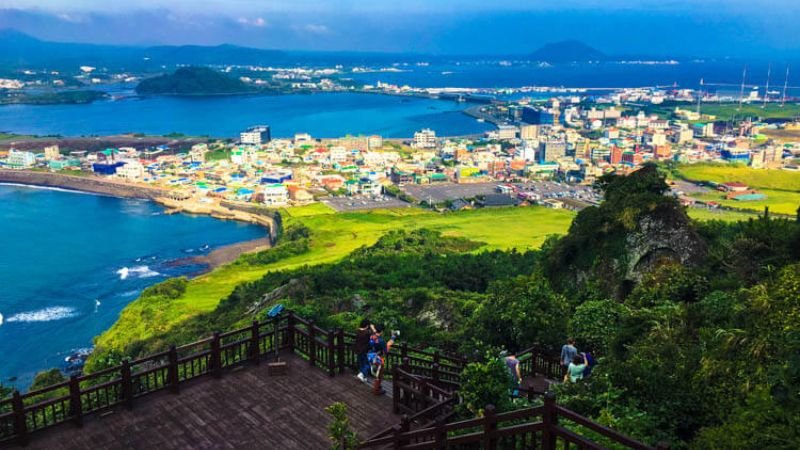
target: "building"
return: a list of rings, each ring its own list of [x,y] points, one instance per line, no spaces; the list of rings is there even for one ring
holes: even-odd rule
[[[123,166],[117,168],[116,173],[117,176],[126,180],[132,181],[136,181],[140,180],[144,178],[145,172],[144,167],[139,161],[135,160],[125,161]]]
[[[497,131],[497,135],[499,140],[509,140],[517,138],[517,127],[510,125],[499,125]]]
[[[23,151],[18,151],[13,149],[9,151],[8,156],[6,162],[7,166],[14,169],[24,169],[28,168],[33,167],[36,161],[35,154],[31,152]]]
[[[559,140],[548,140],[546,141],[540,142],[538,157],[538,162],[552,162],[557,160],[566,156],[566,142]]]
[[[622,157],[623,151],[620,147],[614,146],[611,148],[609,162],[613,165],[617,165],[621,163],[622,161]]]
[[[433,130],[429,129],[424,129],[420,131],[415,132],[412,144],[412,148],[425,149],[431,149],[436,148],[436,134]]]
[[[58,145],[51,145],[53,146],[48,146],[44,148],[45,160],[49,161],[56,160],[61,158],[60,150]]]
[[[262,187],[260,195],[261,201],[268,206],[281,206],[287,204],[289,199],[289,193],[287,188],[282,184],[274,184],[266,185]]]
[[[200,143],[202,144],[197,144],[193,145],[189,153],[191,161],[196,162],[205,162],[205,157],[208,152],[208,145],[204,143]]]
[[[524,107],[522,113],[522,121],[528,124],[537,125],[554,125],[556,122],[556,116],[550,112],[542,108]]]
[[[255,145],[259,146],[268,143],[271,139],[271,135],[269,126],[261,125],[248,128],[248,129],[240,134],[240,144]]]
[[[540,128],[536,125],[524,125],[520,127],[520,138],[524,140],[534,140],[539,138],[539,132]]]

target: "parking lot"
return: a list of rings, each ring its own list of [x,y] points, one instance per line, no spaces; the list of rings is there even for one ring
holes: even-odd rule
[[[431,200],[435,203],[441,203],[448,200],[469,199],[498,192],[497,187],[507,183],[497,182],[488,183],[460,184],[451,183],[434,185],[408,185],[401,187],[403,191],[421,201]],[[590,187],[574,185],[549,181],[534,181],[526,183],[511,183],[520,192],[525,192],[537,194],[543,199],[551,198],[560,199],[573,199],[591,202],[600,200],[600,195]]]
[[[374,198],[353,196],[355,197],[331,197],[321,201],[330,206],[339,212],[347,212],[378,209],[400,208],[413,207],[408,203],[392,197],[380,197]]]

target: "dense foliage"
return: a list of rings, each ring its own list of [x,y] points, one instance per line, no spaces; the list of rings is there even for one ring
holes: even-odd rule
[[[188,320],[184,326],[129,345],[125,353],[134,357],[165,348],[168,343],[186,343],[215,331],[241,327],[279,302],[326,327],[354,329],[362,316],[402,331],[403,339],[422,346],[432,346],[480,359],[489,350],[496,355],[499,348],[522,348],[537,344],[556,350],[569,335],[577,338],[579,350],[591,350],[600,362],[589,379],[558,387],[559,403],[649,443],[667,441],[675,448],[799,448],[800,376],[800,225],[795,220],[760,218],[738,223],[692,223],[675,199],[667,196],[663,176],[650,167],[630,176],[604,178],[600,184],[608,199],[601,205],[580,212],[566,237],[550,240],[541,251],[479,251],[479,243],[429,230],[397,231],[385,235],[372,246],[360,248],[339,262],[271,272],[255,282],[240,285],[212,312]],[[508,387],[508,374],[500,359],[490,357],[466,370],[464,393],[468,410],[479,413],[488,401],[502,406]],[[278,247],[244,259],[240,264],[272,261],[305,252],[315,237],[307,228],[287,229]],[[180,281],[147,290],[145,298],[165,302],[180,289]],[[645,264],[633,264],[631,258],[647,259],[631,249],[631,235],[642,249],[654,247],[660,252]],[[674,242],[692,244],[663,248]]]
[[[177,69],[173,74],[166,74],[143,80],[136,88],[136,93],[144,95],[162,94],[175,95],[207,95],[234,94],[251,92],[253,89],[241,81],[211,69],[203,67],[185,67]]]

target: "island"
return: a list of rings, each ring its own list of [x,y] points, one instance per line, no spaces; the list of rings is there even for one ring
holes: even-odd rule
[[[544,61],[553,63],[574,62],[599,61],[608,60],[608,56],[604,53],[582,42],[574,40],[568,40],[552,43],[548,43],[537,50],[530,55],[532,59],[539,61]]]
[[[5,92],[0,89],[0,105],[9,104],[30,104],[39,105],[62,104],[87,104],[97,100],[109,97],[105,92],[93,90],[74,90],[43,92],[9,91]]]
[[[136,88],[136,92],[141,95],[226,95],[255,93],[260,91],[246,84],[240,80],[226,75],[209,68],[192,66],[180,68],[171,74],[166,74],[143,80]]]

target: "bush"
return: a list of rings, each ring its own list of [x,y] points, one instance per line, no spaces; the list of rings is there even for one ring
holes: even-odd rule
[[[486,406],[490,404],[495,406],[497,413],[509,410],[511,406],[510,395],[510,374],[503,360],[497,357],[490,357],[484,362],[477,362],[468,364],[462,373],[462,383],[459,394],[463,403],[463,408],[472,415],[482,415]]]
[[[324,409],[334,418],[328,428],[329,435],[332,444],[331,447],[332,450],[355,450],[359,445],[357,435],[352,429],[346,413],[347,406],[341,402],[336,402]]]

